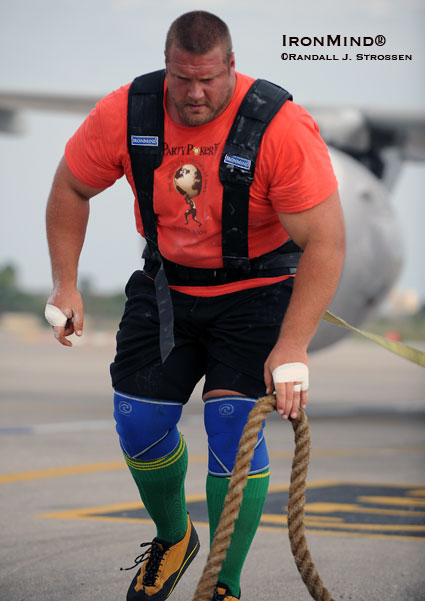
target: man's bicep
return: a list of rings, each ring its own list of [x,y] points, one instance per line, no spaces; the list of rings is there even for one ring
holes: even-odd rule
[[[312,240],[325,240],[331,235],[336,242],[344,243],[345,237],[345,231],[344,220],[338,192],[336,189],[330,196],[320,203],[311,208],[304,211],[291,213],[277,213],[282,226],[297,245],[303,248]]]
[[[94,188],[80,181],[72,172],[68,166],[64,156],[58,166],[54,179],[53,188],[59,189],[67,189],[73,191],[82,198],[87,199],[87,200],[103,191],[105,188]]]

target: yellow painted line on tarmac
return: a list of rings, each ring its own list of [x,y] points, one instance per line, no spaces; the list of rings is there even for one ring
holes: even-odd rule
[[[54,519],[85,519],[117,522],[133,522],[152,523],[151,518],[139,518],[120,516],[109,516],[104,514],[112,513],[122,511],[132,511],[144,508],[143,502],[139,501],[138,502],[113,504],[105,506],[100,506],[67,510],[63,510],[55,512],[36,514],[34,517]],[[203,501],[206,501],[206,494],[202,493],[195,495],[191,495],[186,498],[187,503]]]
[[[342,522],[343,518],[320,515],[316,515],[316,513],[347,513],[370,514],[413,517],[418,516],[424,516],[425,512],[421,511],[403,510],[397,510],[378,508],[368,508],[352,504],[336,503],[324,503],[317,502],[313,503],[305,503],[305,520],[322,520],[328,523],[334,522]],[[286,523],[286,516],[275,514],[262,514],[262,521],[276,523]],[[285,516],[285,520],[281,519]],[[360,496],[359,501],[362,499]]]
[[[320,516],[305,516],[304,520],[305,526],[313,528],[318,527],[325,528],[331,528],[345,530],[363,530],[367,531],[372,530],[386,530],[394,531],[401,530],[405,531],[410,529],[415,532],[418,530],[424,530],[425,526],[413,526],[387,525],[365,524],[348,524],[344,522],[342,518],[336,518]],[[276,524],[287,526],[287,516],[285,515],[263,514],[260,522]]]
[[[409,491],[407,495],[417,497],[415,496],[423,497],[421,496],[425,497],[425,488],[423,489],[418,489],[411,491]]]
[[[362,532],[334,531],[330,530],[311,529],[307,533],[307,537],[309,538],[313,535],[360,538],[388,540],[390,539],[399,541],[402,540],[423,542],[423,539],[416,536],[412,536],[406,535],[406,536],[395,534],[394,535],[388,534],[380,534],[373,532],[366,533]],[[258,530],[283,533],[281,531],[286,529],[281,526],[266,526],[260,525]]]
[[[315,516],[305,516],[305,523],[307,527],[326,527],[343,530],[370,531],[384,531],[395,532],[399,531],[406,532],[425,532],[425,525],[411,525],[389,524],[369,524],[347,523],[342,520],[340,521],[329,518],[321,520],[315,518]],[[287,516],[278,514],[263,514],[260,522],[279,524],[282,525],[287,525]]]
[[[416,506],[425,507],[425,499],[419,499],[400,497],[369,496],[361,496],[357,498],[359,502],[370,503],[376,505],[384,505],[403,506],[412,507]]]
[[[306,525],[310,525],[331,526],[336,524],[344,523],[342,518],[327,516],[310,516],[306,515],[304,519]],[[276,524],[287,525],[287,514],[262,514],[261,521],[268,524],[272,523]]]
[[[145,507],[140,500],[139,502],[114,504],[113,505],[74,509],[68,510],[64,510],[42,514],[37,514],[36,517],[50,518],[55,519],[108,519],[106,520],[112,519],[115,521],[127,521],[131,518],[122,517],[110,518],[105,518],[98,514],[105,512],[132,511]],[[143,520],[147,522],[152,520]]]
[[[0,474],[0,484],[4,484],[22,481],[59,477],[73,475],[77,475],[96,472],[123,470],[128,470],[127,466],[124,460],[118,461],[60,467],[56,468],[49,468],[24,472],[20,472],[8,474]],[[195,463],[208,460],[206,455],[195,455],[188,461]]]
[[[342,523],[343,522],[343,518],[338,517],[326,516],[311,516],[307,515],[307,516],[304,517],[307,522],[312,521],[322,524],[326,523],[327,524],[338,523]]]
[[[343,530],[347,529],[348,530],[373,531],[386,531],[395,532],[399,531],[404,532],[425,532],[425,525],[411,525],[389,524],[374,524],[343,523],[339,524],[331,524],[328,526],[337,529],[339,528]]]
[[[354,504],[313,502],[305,504],[305,511],[311,513],[357,513],[372,514],[387,515],[410,516],[421,516],[425,515],[425,511],[400,510],[377,508],[363,507]],[[357,501],[377,504],[381,504],[377,501],[377,502],[365,500],[368,499],[378,499],[382,497],[359,497]],[[412,499],[410,503],[411,506],[423,506],[419,502]],[[395,503],[387,503],[393,505],[397,505],[396,501]],[[395,497],[390,497],[387,499],[391,499]]]
[[[79,465],[51,468],[6,474],[0,474],[0,484],[6,484],[25,481],[68,476],[99,472],[123,470],[128,469],[123,459],[122,461],[118,461]],[[417,445],[405,447],[367,448],[357,449],[322,449],[312,451],[312,458],[341,457],[347,457],[364,456],[393,453],[408,453],[425,452],[425,446]],[[293,458],[293,451],[271,451],[269,455],[271,459]],[[189,463],[207,463],[208,458],[206,454],[189,456]]]
[[[124,469],[125,464],[122,460],[115,462],[110,462],[81,465],[68,466],[56,468],[49,468],[31,471],[6,474],[0,474],[0,484],[3,484],[28,480],[32,480],[57,477],[64,476],[96,472],[109,471]]]
[[[262,514],[260,522],[272,523],[279,524],[287,525],[287,515],[285,514]]]

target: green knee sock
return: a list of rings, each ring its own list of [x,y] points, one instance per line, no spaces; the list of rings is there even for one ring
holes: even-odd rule
[[[187,513],[184,486],[185,477],[187,469],[188,459],[186,443],[180,434],[180,443],[172,453],[158,460],[139,461],[124,455],[129,468],[139,490],[140,495],[145,507],[157,527],[157,537],[174,544],[184,537],[187,529]]]
[[[235,523],[235,529],[224,561],[218,579],[229,587],[233,596],[239,596],[240,584],[240,577],[243,565],[260,520],[263,507],[266,498],[269,480],[269,470],[249,477],[244,493],[239,516]],[[223,477],[215,477],[208,474],[207,479],[207,498],[210,529],[210,541],[212,542],[215,531],[217,527],[229,485],[230,479]]]

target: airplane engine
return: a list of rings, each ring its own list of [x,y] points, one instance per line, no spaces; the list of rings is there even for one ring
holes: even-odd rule
[[[341,200],[346,224],[347,248],[343,271],[337,291],[328,310],[357,327],[371,316],[390,290],[397,279],[402,265],[402,242],[396,219],[389,200],[388,191],[377,177],[362,164],[343,152],[330,147],[329,151],[338,181]],[[336,342],[348,333],[345,329],[322,321],[310,346],[310,350],[316,350]]]

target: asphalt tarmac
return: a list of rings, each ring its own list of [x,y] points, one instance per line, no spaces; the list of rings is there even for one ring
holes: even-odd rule
[[[119,570],[132,564],[141,544],[155,535],[122,459],[114,429],[108,369],[115,348],[112,334],[89,333],[71,350],[58,345],[48,332],[22,331],[0,332],[0,530],[0,601],[123,601],[134,573]],[[350,339],[311,356],[311,388],[308,415],[311,428],[313,451],[309,469],[306,508],[307,541],[315,564],[333,599],[360,601],[425,601],[425,371],[370,343]],[[241,584],[243,601],[306,601],[311,598],[298,573],[289,546],[285,509],[293,449],[292,427],[274,414],[267,419],[266,433],[271,461],[271,484],[260,527],[246,562]],[[186,487],[188,507],[201,539],[201,550],[170,599],[174,601],[191,601],[208,552],[208,531],[204,492],[207,458],[206,438],[203,430],[201,392],[197,387],[180,423],[191,456]]]

